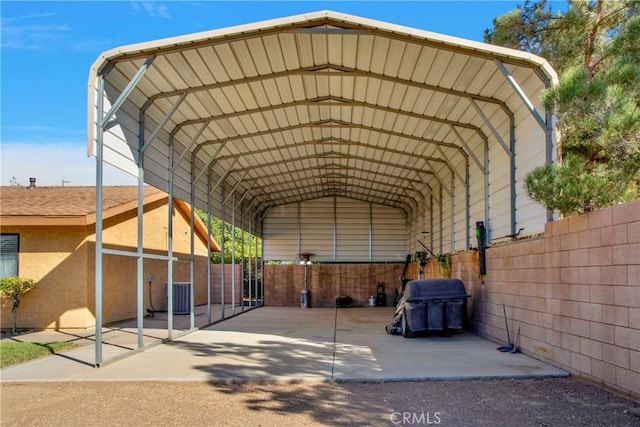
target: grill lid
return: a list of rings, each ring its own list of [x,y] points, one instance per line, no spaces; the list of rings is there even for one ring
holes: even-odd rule
[[[459,299],[469,297],[466,293],[465,287],[462,281],[458,279],[428,279],[426,280],[414,280],[407,283],[405,290],[404,299],[409,302],[414,301],[419,301],[437,299]]]

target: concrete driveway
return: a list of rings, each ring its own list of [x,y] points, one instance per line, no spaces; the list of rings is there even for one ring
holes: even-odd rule
[[[99,368],[92,367],[94,346],[86,345],[65,353],[2,369],[2,382],[98,380],[132,381],[136,380],[177,381],[343,381],[382,381],[448,379],[564,377],[568,373],[521,354],[502,353],[496,350],[496,344],[466,332],[455,334],[451,337],[428,336],[410,339],[386,334],[384,327],[391,319],[394,309],[390,307],[334,308],[302,308],[260,307],[164,344],[159,345]],[[133,334],[124,326],[114,331],[114,342],[118,341],[116,332],[126,337]]]

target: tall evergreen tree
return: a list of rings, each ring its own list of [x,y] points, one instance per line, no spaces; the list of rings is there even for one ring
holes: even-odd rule
[[[555,110],[558,120],[560,140],[558,163],[535,169],[525,180],[529,195],[551,209],[556,209],[565,215],[589,211],[618,202],[640,198],[640,0],[594,0],[586,1],[570,0],[565,13],[554,13],[544,0],[536,2],[527,2],[513,11],[494,19],[494,29],[485,31],[485,41],[509,47],[527,50],[547,58],[561,76],[559,85],[546,91],[543,99],[545,107]]]

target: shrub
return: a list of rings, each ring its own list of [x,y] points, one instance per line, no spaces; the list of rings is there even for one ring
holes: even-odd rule
[[[3,303],[12,304],[13,321],[12,332],[14,334],[16,333],[17,321],[17,313],[22,297],[36,286],[36,282],[31,279],[14,276],[0,278],[0,295]]]

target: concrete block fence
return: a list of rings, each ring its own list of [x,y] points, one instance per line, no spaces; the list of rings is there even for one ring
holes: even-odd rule
[[[474,332],[500,344],[507,342],[503,312],[505,305],[512,341],[520,328],[519,344],[523,353],[561,368],[610,390],[640,401],[640,200],[548,223],[543,237],[487,248],[487,273],[483,278],[479,274],[477,250],[453,255],[452,277],[463,279],[471,296],[468,306],[470,325]]]
[[[221,264],[213,264],[210,266],[211,270],[211,298],[213,304],[221,304],[222,291],[221,280]],[[231,304],[232,300],[233,274],[231,265],[225,265],[224,269],[225,273],[225,304]],[[236,305],[241,305],[243,296],[242,291],[242,284],[241,265],[235,265],[235,299]]]
[[[307,267],[307,288],[310,292],[310,307],[330,307],[334,305],[337,297],[345,294],[352,298],[355,306],[367,306],[371,295],[375,296],[378,282],[384,282],[387,306],[393,306],[394,296],[394,290],[400,287],[400,279],[404,266],[401,262],[388,264],[313,264]],[[300,306],[300,291],[304,288],[304,266],[298,265],[264,265],[265,294],[265,305],[272,306]]]

